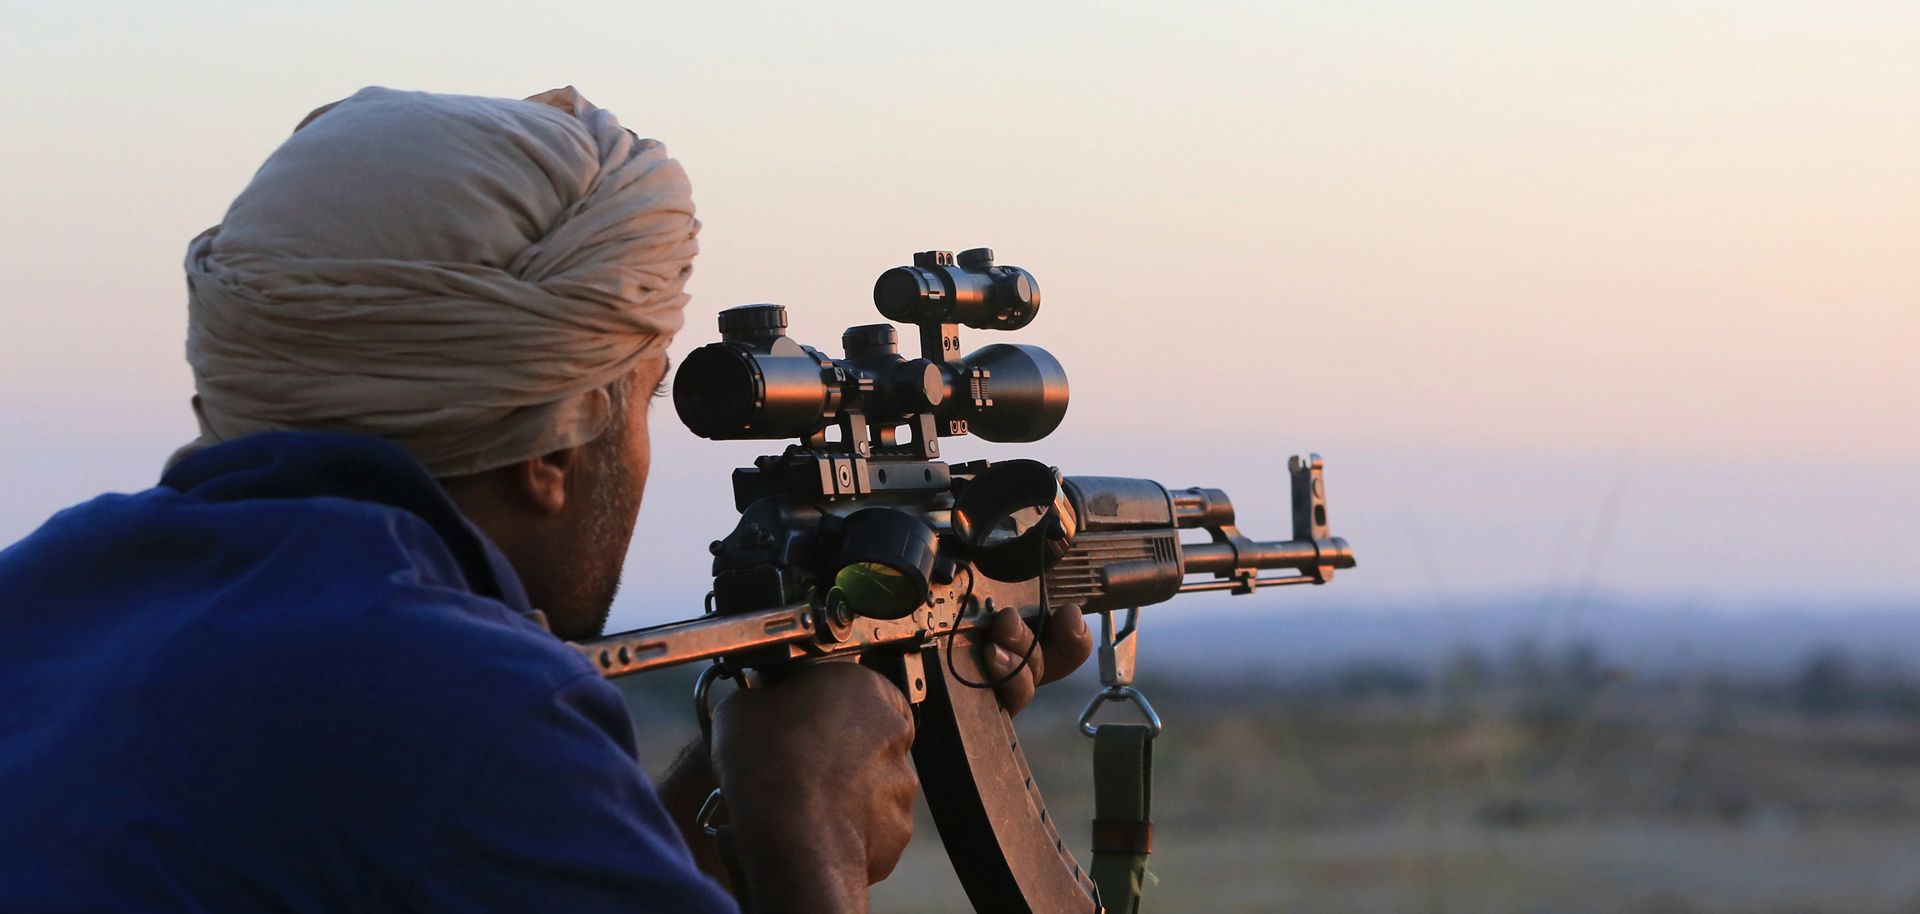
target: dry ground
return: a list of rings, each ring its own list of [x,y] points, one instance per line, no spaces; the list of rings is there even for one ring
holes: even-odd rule
[[[1496,695],[1448,702],[1424,698],[1360,699],[1250,690],[1233,695],[1147,683],[1169,725],[1156,753],[1154,877],[1143,907],[1150,912],[1335,912],[1459,914],[1734,914],[1920,912],[1920,721],[1887,717],[1808,718],[1782,711],[1742,710],[1699,690],[1613,692],[1570,711],[1536,714]],[[1050,689],[1019,723],[1032,764],[1059,820],[1074,824],[1090,816],[1089,744],[1071,720],[1093,685],[1078,677]],[[875,912],[955,912],[969,910],[925,815],[914,844],[896,874],[873,892]],[[664,737],[647,748],[656,766],[691,728],[680,684],[661,681],[628,691],[644,730]],[[1069,840],[1085,846],[1085,827],[1068,826]]]

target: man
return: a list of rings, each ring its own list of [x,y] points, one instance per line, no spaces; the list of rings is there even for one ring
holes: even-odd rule
[[[696,747],[654,791],[633,760],[633,737],[616,693],[561,641],[598,634],[614,594],[648,469],[647,408],[683,308],[698,224],[679,164],[567,88],[516,102],[370,89],[313,113],[263,166],[220,224],[189,246],[189,349],[202,434],[146,493],[104,496],[64,512],[0,556],[0,904],[6,910],[410,910],[731,911],[705,841],[683,842],[694,808],[716,781],[725,791],[751,896],[760,910],[864,910],[867,885],[889,873],[910,835],[912,718],[902,695],[856,664],[821,664],[774,687],[733,695],[717,709],[712,762]],[[1086,658],[1090,640],[1078,618],[1064,619],[1023,671],[1032,635],[1011,613],[999,619],[987,661],[1011,710]]]

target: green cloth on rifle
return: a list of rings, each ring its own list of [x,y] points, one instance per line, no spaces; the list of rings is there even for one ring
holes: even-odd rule
[[[1106,914],[1137,914],[1147,860],[1151,850],[1150,796],[1151,792],[1152,728],[1142,724],[1108,724],[1099,725],[1094,736],[1095,817],[1093,825],[1093,854],[1092,877],[1099,889]]]

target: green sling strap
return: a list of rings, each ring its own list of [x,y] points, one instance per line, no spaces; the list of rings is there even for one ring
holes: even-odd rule
[[[1104,723],[1099,726],[1094,736],[1095,815],[1093,823],[1093,861],[1091,875],[1098,888],[1107,914],[1137,914],[1152,837],[1150,807],[1153,728],[1147,725]]]

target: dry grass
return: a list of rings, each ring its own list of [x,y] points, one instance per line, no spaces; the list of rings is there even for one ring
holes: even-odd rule
[[[1783,712],[1739,711],[1688,693],[1611,695],[1568,714],[1525,713],[1502,701],[1355,700],[1295,695],[1199,693],[1148,684],[1170,727],[1156,751],[1156,852],[1146,910],[1162,912],[1342,912],[1444,914],[1734,914],[1920,912],[1920,722],[1891,718],[1810,719]],[[1056,816],[1070,824],[1090,816],[1089,743],[1073,729],[1072,718],[1089,687],[1054,686],[1021,721],[1024,745]],[[923,815],[921,830],[897,873],[873,892],[876,912],[969,911],[934,831]],[[649,686],[634,703],[647,728],[691,730],[679,689]],[[650,758],[663,759],[677,738],[654,741]],[[1068,837],[1085,844],[1084,828],[1067,828]]]

